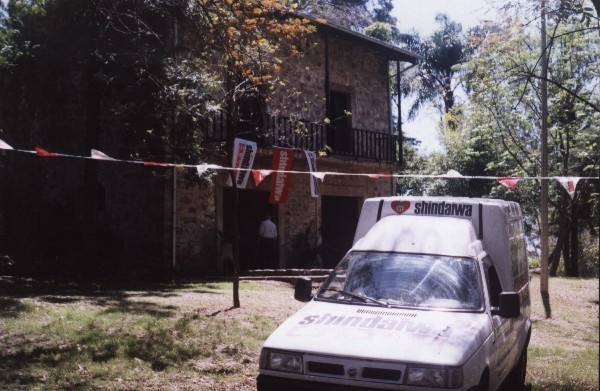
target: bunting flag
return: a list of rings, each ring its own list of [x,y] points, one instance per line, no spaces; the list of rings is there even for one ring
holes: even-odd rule
[[[255,187],[258,187],[261,182],[269,175],[274,171],[270,170],[254,170],[253,168],[252,173],[255,184]]]
[[[563,186],[570,196],[573,199],[575,195],[576,187],[579,180],[583,178],[579,177],[559,177],[561,178],[557,178],[558,182]]]
[[[323,172],[315,172],[311,173],[311,175],[316,178],[322,180],[320,181],[324,181],[324,178],[327,173]]]
[[[499,183],[507,187],[512,190],[516,189],[517,185],[523,178],[519,177],[498,177],[497,180]]]
[[[50,152],[46,150],[39,147],[35,147],[35,151],[38,156],[49,157],[55,157],[60,156],[59,154]]]
[[[318,197],[318,179],[314,176],[314,172],[316,172],[316,153],[311,151],[305,150],[305,155],[306,155],[309,172],[312,174],[309,179],[310,181],[310,185],[311,197],[315,198]]]
[[[462,177],[464,176],[457,171],[452,169],[445,174],[441,175],[443,177],[453,177],[455,178]]]
[[[234,141],[234,146],[232,160],[233,172],[236,182],[237,188],[244,189],[246,186],[253,164],[257,149],[257,143],[246,140],[237,138]],[[231,178],[228,178],[227,183],[228,186],[232,186]]]
[[[114,161],[117,160],[108,156],[102,152],[94,149],[92,149],[91,152],[91,157],[92,159],[103,160],[107,160]]]
[[[204,164],[197,165],[196,168],[198,176],[201,177],[207,170],[212,169],[222,169],[223,167],[218,165],[212,164],[208,164],[204,163]]]
[[[9,150],[8,149],[12,150],[14,148],[12,147],[8,144],[2,140],[0,138],[0,149],[5,149]]]
[[[271,188],[269,200],[269,203],[274,204],[286,203],[287,201],[289,186],[289,175],[288,171],[291,169],[293,162],[294,150],[285,148],[273,147],[273,154],[272,167],[273,171],[276,171],[276,175],[271,182]]]

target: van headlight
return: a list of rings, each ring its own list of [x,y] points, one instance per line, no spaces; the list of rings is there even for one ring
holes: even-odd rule
[[[303,364],[302,355],[294,352],[276,351],[272,351],[268,349],[264,349],[261,351],[260,364],[260,368],[269,370],[289,372],[299,373],[303,373]]]
[[[460,368],[421,367],[418,366],[408,366],[407,371],[406,384],[413,386],[444,388],[460,388],[463,384],[463,374]]]

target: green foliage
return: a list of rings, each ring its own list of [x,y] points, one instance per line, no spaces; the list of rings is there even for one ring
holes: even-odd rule
[[[393,35],[392,28],[389,24],[381,22],[375,22],[365,29],[364,33],[368,36],[378,39],[385,42],[391,42]]]

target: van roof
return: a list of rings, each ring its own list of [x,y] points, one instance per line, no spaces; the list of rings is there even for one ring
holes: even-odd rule
[[[477,250],[473,245],[477,238],[473,225],[468,220],[452,219],[452,224],[440,224],[439,218],[427,216],[422,217],[406,215],[408,216],[387,216],[378,221],[353,247],[353,251],[372,251],[413,253],[442,255],[462,257],[477,257]]]

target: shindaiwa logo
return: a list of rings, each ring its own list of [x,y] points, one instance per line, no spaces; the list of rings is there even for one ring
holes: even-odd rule
[[[449,337],[451,331],[448,326],[441,332],[435,330],[431,326],[421,322],[415,322],[411,320],[405,320],[387,319],[380,316],[372,317],[348,316],[339,316],[328,314],[316,315],[308,316],[299,322],[300,325],[321,325],[356,328],[367,329],[376,329],[393,331],[424,335],[436,334],[440,337],[445,338]]]
[[[472,205],[466,204],[460,204],[440,202],[430,202],[422,201],[415,204],[414,209],[414,214],[421,215],[437,215],[460,216],[472,216]]]

